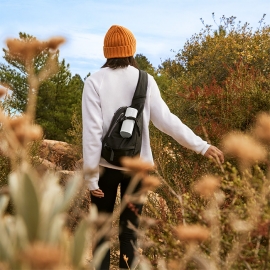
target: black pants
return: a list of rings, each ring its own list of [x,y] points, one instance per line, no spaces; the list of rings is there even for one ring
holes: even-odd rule
[[[104,198],[98,198],[91,195],[91,202],[96,204],[99,213],[104,213],[111,214],[113,211],[116,198],[118,185],[120,184],[121,196],[121,200],[126,192],[128,186],[131,180],[131,177],[123,173],[122,171],[108,168],[105,169],[99,180],[99,187],[104,193]],[[134,204],[136,210],[132,207],[125,207],[121,214],[120,213],[119,231],[120,253],[119,268],[128,269],[127,265],[122,256],[125,255],[128,257],[128,263],[130,267],[134,259],[134,245],[136,246],[137,237],[135,232],[131,229],[127,228],[128,222],[129,220],[137,229],[139,224],[138,219],[138,215],[141,214],[142,208],[142,204]],[[110,262],[110,251],[109,249],[103,260],[99,269],[100,270],[109,270]],[[109,239],[103,238],[96,245],[93,250],[94,255],[95,257],[95,251],[102,243]],[[135,192],[140,188],[140,183],[134,191]]]

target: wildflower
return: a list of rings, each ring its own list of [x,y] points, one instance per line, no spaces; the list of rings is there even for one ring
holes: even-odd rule
[[[213,196],[216,190],[217,191],[219,189],[220,185],[220,180],[216,177],[212,175],[207,175],[205,176],[204,176],[199,180],[195,183],[194,187],[194,191],[202,196],[206,198],[209,198]]]
[[[145,176],[142,181],[142,189],[147,190],[153,190],[157,188],[160,184],[160,180],[157,177],[148,175],[149,176]]]
[[[126,168],[132,171],[133,172],[147,173],[154,170],[154,166],[152,163],[143,161],[141,158],[137,157],[132,158],[130,157],[123,157],[121,160],[121,164]]]
[[[182,225],[180,225],[174,229],[178,238],[183,241],[196,241],[200,242],[204,241],[209,238],[210,234],[209,230],[199,225],[190,225],[186,226]]]
[[[264,112],[257,115],[256,125],[255,123],[254,133],[257,138],[267,142],[268,141],[269,143],[270,139],[270,114]]]
[[[260,144],[254,139],[250,136],[240,133],[234,132],[229,134],[225,137],[223,141],[223,145],[224,153],[229,154],[238,158],[241,162],[246,163],[248,164],[253,163],[260,161],[264,161],[266,157],[266,151],[261,144]]]
[[[167,264],[167,269],[174,270],[178,270],[179,268],[179,261],[175,260],[172,260],[170,259]]]
[[[20,259],[30,265],[32,269],[55,269],[60,263],[62,259],[62,254],[60,250],[57,247],[53,246],[43,243],[39,243],[37,242],[28,247],[27,249],[23,251],[20,257]]]

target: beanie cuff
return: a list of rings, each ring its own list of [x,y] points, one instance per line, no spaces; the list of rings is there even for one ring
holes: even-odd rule
[[[109,59],[110,58],[122,58],[129,57],[134,55],[136,51],[136,45],[127,45],[125,46],[107,47],[104,46],[103,49],[104,54],[105,58]]]

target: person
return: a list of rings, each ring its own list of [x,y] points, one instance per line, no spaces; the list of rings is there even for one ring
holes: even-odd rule
[[[124,168],[112,165],[104,160],[101,156],[102,139],[108,130],[112,117],[117,109],[122,106],[129,106],[131,102],[138,80],[139,72],[134,56],[136,49],[136,40],[132,32],[123,26],[112,25],[105,35],[103,50],[106,61],[102,68],[87,78],[84,85],[82,101],[83,133],[83,149],[84,169],[94,172],[91,176],[86,179],[91,193],[91,202],[96,205],[99,213],[103,213],[112,214],[116,198],[118,186],[120,183],[121,199],[124,196],[130,181],[131,177],[124,173]],[[180,144],[190,149],[207,157],[215,159],[219,163],[224,161],[223,153],[217,147],[210,145],[199,137],[176,116],[170,112],[169,108],[163,100],[156,82],[152,76],[148,74],[148,78],[147,95],[143,112],[143,123],[142,146],[140,156],[142,160],[153,163],[153,159],[150,144],[149,128],[148,127],[150,120],[160,130],[173,138]],[[136,227],[138,227],[138,217],[131,208],[126,207],[122,212],[120,216],[119,231],[120,253],[119,265],[120,269],[128,269],[124,256],[128,259],[129,267],[134,259],[134,247],[136,244],[136,233],[127,226],[129,220]],[[110,261],[110,251],[109,249],[101,263],[100,270],[109,269]],[[142,204],[136,204],[137,212],[140,215],[142,208]],[[106,239],[101,239],[94,250],[94,255],[96,250]],[[99,166],[103,167],[103,174],[99,175]]]

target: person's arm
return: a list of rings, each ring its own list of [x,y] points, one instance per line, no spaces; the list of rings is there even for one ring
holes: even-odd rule
[[[150,77],[153,81],[151,83],[152,85],[150,101],[150,118],[153,123],[158,129],[167,134],[176,140],[180,144],[185,147],[203,155],[210,158],[212,157],[219,160],[221,163],[224,160],[222,152],[217,148],[208,144],[207,142],[203,140],[198,136],[188,127],[184,124],[181,121],[177,116],[171,113],[167,105],[162,98],[159,90],[155,80]]]
[[[99,189],[98,183],[99,177],[99,166],[100,156],[102,144],[102,128],[103,124],[101,108],[99,95],[98,94],[91,79],[87,79],[84,86],[82,100],[82,109],[83,131],[83,157],[84,163],[85,179],[88,183],[88,188],[91,190],[95,190]]]

